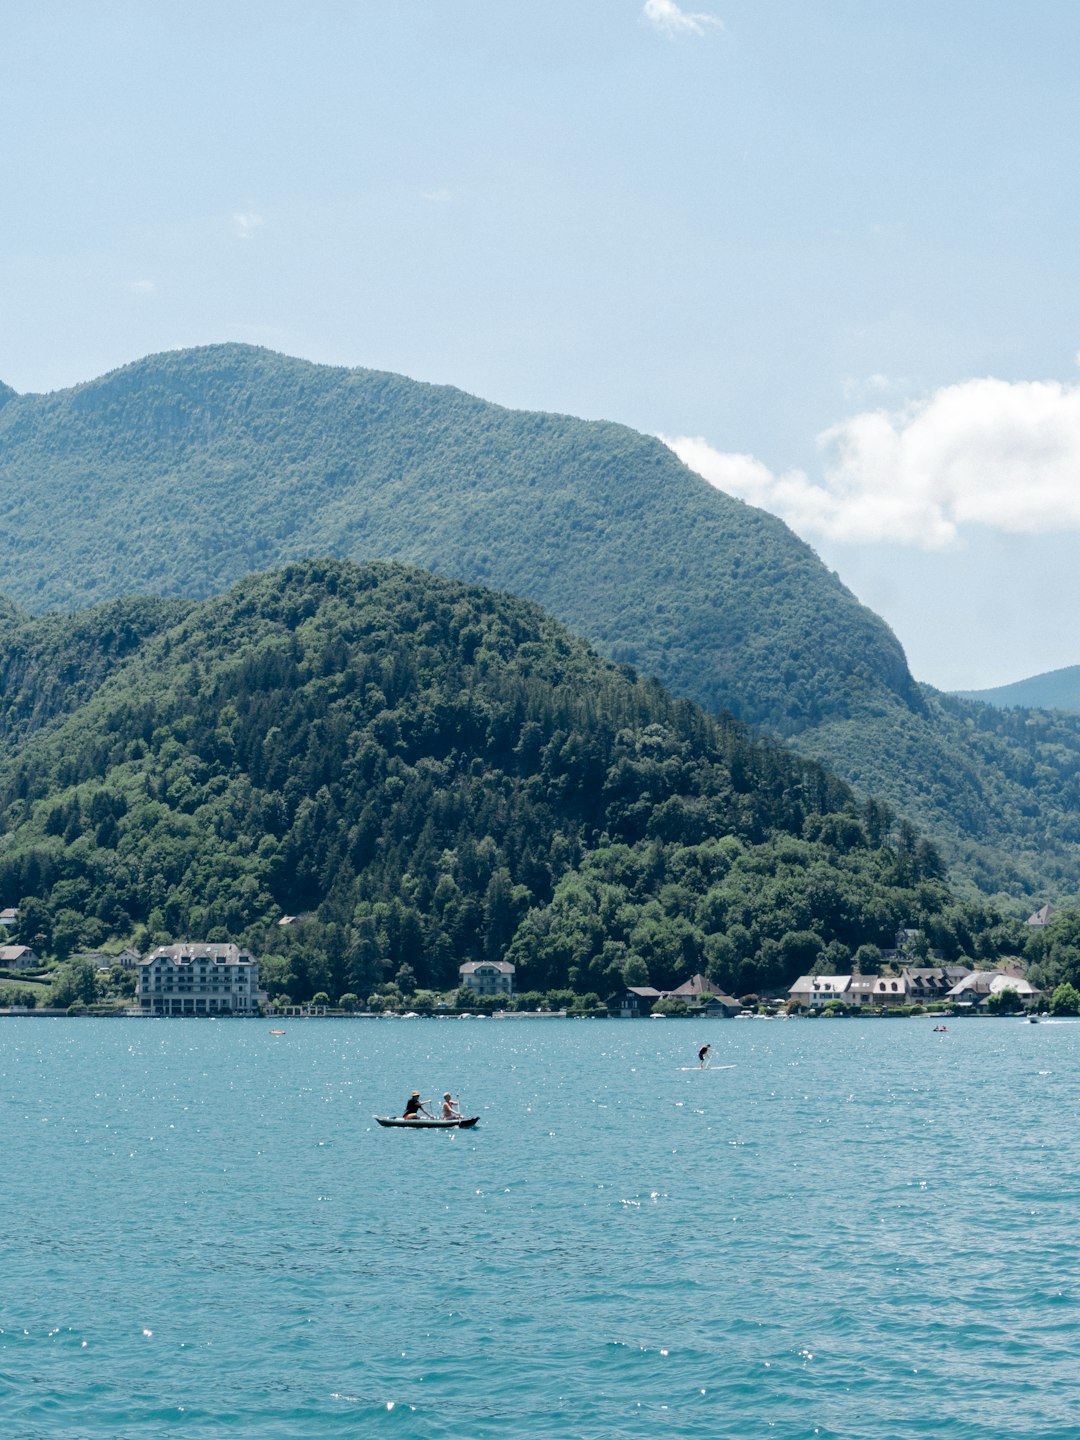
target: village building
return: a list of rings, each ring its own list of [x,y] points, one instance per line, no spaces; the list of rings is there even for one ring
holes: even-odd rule
[[[460,984],[480,995],[499,995],[512,996],[514,992],[514,979],[516,967],[507,961],[469,961],[459,967]]]
[[[19,916],[19,910],[15,907],[6,907],[0,910],[0,927],[7,929],[17,924]]]
[[[29,947],[22,945],[2,945],[0,949],[0,968],[18,971],[40,968],[41,961],[37,954]]]
[[[1011,970],[993,970],[970,972],[947,992],[950,1002],[960,1005],[983,1005],[992,996],[1004,990],[1014,990],[1025,1006],[1036,1004],[1044,998],[1044,993],[1024,977]]]
[[[908,1003],[908,985],[903,975],[876,976],[871,996],[871,1003],[884,1007],[904,1005]]]
[[[628,986],[619,998],[617,1013],[620,1018],[639,1018],[649,1015],[653,1006],[661,997],[662,992],[652,986]]]
[[[138,963],[138,1009],[141,1014],[158,1016],[223,1015],[255,1015],[266,998],[259,989],[259,964],[251,955],[234,944],[212,943],[186,943],[159,947]]]
[[[819,1008],[834,1000],[846,1001],[847,991],[853,976],[847,975],[825,975],[819,976],[805,975],[799,977],[789,989],[789,1002],[794,1002],[798,1008],[807,1010]]]
[[[949,998],[952,988],[971,972],[965,965],[944,965],[919,967],[905,966],[897,973],[881,975],[821,976],[800,976],[789,989],[789,1002],[805,1011],[822,1007],[833,999],[855,1007],[873,1006],[878,1008],[941,1002]]]
[[[1028,917],[1025,923],[1029,928],[1042,929],[1049,925],[1056,912],[1056,907],[1049,902],[1040,907]]]
[[[664,992],[665,998],[676,998],[685,1000],[692,1009],[730,1011],[733,1015],[743,1008],[740,1002],[724,992],[710,980],[700,974],[696,974],[683,984],[668,992]]]
[[[878,977],[874,975],[853,974],[844,996],[845,1004],[860,1006],[871,1003],[873,998],[873,989]]]
[[[942,965],[931,967],[904,967],[900,976],[905,981],[908,1003],[931,1003],[945,999],[951,988],[970,973],[969,967],[960,965]]]
[[[621,1018],[638,1018],[649,1015],[657,1001],[664,999],[678,999],[686,1003],[691,1013],[707,1017],[719,1018],[736,1014],[743,1008],[740,1002],[724,992],[706,977],[698,974],[672,990],[662,991],[650,986],[627,986],[621,996],[610,1004],[611,1013]]]

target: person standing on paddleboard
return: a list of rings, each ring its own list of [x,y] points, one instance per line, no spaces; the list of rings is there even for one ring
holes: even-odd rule
[[[698,1053],[699,1063],[699,1068],[705,1069],[711,1052],[711,1044],[706,1044],[700,1048]]]
[[[408,1119],[416,1118],[420,1113],[430,1119],[436,1118],[425,1108],[426,1102],[421,1100],[419,1091],[414,1091],[407,1102],[402,1118]]]

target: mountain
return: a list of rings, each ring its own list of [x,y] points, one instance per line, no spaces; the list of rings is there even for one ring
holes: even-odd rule
[[[0,552],[6,589],[34,612],[148,594],[190,600],[223,592],[244,574],[310,554],[402,561],[534,599],[613,659],[661,680],[671,690],[780,736],[912,819],[940,844],[963,889],[1010,899],[1015,912],[1080,897],[1080,719],[998,711],[916,685],[897,639],[781,521],[719,492],[688,470],[663,444],[623,426],[505,409],[456,391],[374,371],[327,368],[245,346],[225,345],[153,356],[76,388],[45,396],[0,394]]]
[[[923,708],[897,640],[781,521],[718,492],[686,468],[663,443],[619,425],[503,409],[460,392],[378,372],[322,367],[238,344],[156,355],[69,391],[16,397],[0,410],[0,555],[6,592],[33,610],[79,607],[123,595],[205,596],[223,591],[241,575],[309,554],[399,560],[533,598],[604,651],[705,704],[787,735],[863,702]]]
[[[1080,666],[1070,666],[998,687],[977,691],[965,691],[955,692],[959,697],[1003,708],[1015,707],[1051,709],[1080,713]]]
[[[1049,898],[1059,905],[1080,902],[1080,717],[1056,711],[1006,710],[948,695],[923,686],[924,711],[917,715],[896,706],[827,722],[799,734],[795,744],[843,776],[860,792],[881,795],[940,845],[961,893],[988,895],[1017,916]]]
[[[0,898],[20,905],[21,939],[59,955],[113,941],[240,937],[267,956],[271,988],[300,1000],[316,992],[368,994],[378,984],[450,987],[463,960],[510,957],[523,990],[613,993],[624,983],[670,985],[703,970],[737,993],[786,982],[818,960],[843,970],[860,944],[889,945],[899,924],[917,924],[951,957],[1014,950],[1021,935],[987,907],[962,904],[949,895],[935,849],[822,769],[609,663],[530,603],[395,565],[313,561],[242,581],[222,596],[170,610],[104,607],[71,617],[72,642],[52,617],[18,620],[0,639],[0,655],[33,654],[34,665],[0,667],[0,707],[20,719],[0,745]],[[55,676],[62,669],[75,697],[57,707]],[[275,923],[283,912],[307,918],[284,931]]]

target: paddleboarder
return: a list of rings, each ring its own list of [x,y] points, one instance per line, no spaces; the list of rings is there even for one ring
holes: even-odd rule
[[[703,1069],[707,1068],[708,1061],[711,1053],[711,1044],[706,1044],[700,1048],[698,1053],[699,1063],[699,1068]]]

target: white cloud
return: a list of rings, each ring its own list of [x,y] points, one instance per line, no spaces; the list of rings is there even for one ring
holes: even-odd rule
[[[157,286],[154,281],[147,279],[139,279],[130,282],[128,288],[130,292],[136,294],[151,295],[157,293]]]
[[[818,437],[823,474],[816,480],[799,468],[777,475],[752,456],[722,453],[700,438],[681,437],[665,440],[687,465],[719,488],[781,516],[798,532],[851,542],[898,542],[930,550],[956,544],[965,527],[978,526],[1006,533],[1038,534],[1080,531],[1080,387],[1051,382],[1006,382],[987,378],[948,386],[902,411],[868,410],[829,428]]]
[[[706,13],[684,11],[672,0],[645,0],[642,13],[645,18],[658,29],[672,36],[679,35],[704,35],[707,27],[722,27],[722,22],[714,16]]]
[[[240,239],[250,239],[253,235],[264,223],[263,217],[255,212],[235,212],[232,218],[234,233]]]
[[[453,199],[453,194],[448,188],[440,188],[434,190],[421,192],[421,198],[430,203],[441,205],[449,204]]]

